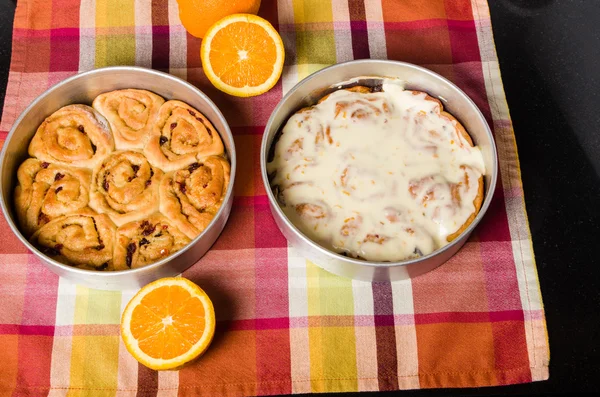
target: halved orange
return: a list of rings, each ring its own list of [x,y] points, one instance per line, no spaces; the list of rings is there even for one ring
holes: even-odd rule
[[[201,47],[201,57],[205,74],[216,88],[231,95],[245,97],[259,95],[268,91],[276,84],[281,75],[284,61],[284,47],[280,36],[269,22],[262,18],[251,14],[233,14],[220,20],[210,27],[204,37]]]
[[[128,351],[142,364],[152,369],[159,370],[175,369],[195,359],[207,349],[214,335],[215,325],[214,309],[211,301],[205,292],[193,282],[181,277],[159,279],[143,287],[128,303],[121,318],[121,336]]]

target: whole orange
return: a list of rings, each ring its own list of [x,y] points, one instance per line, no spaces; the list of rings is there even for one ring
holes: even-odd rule
[[[183,25],[189,33],[196,37],[203,38],[208,28],[221,19],[229,15],[239,13],[257,14],[260,6],[261,0],[177,0],[179,7],[179,13],[180,19]]]

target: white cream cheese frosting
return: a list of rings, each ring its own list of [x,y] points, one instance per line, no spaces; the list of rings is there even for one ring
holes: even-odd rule
[[[327,249],[353,257],[374,261],[397,261],[428,254],[448,243],[451,236],[463,227],[479,209],[483,193],[482,186],[485,167],[479,147],[470,145],[469,138],[461,133],[462,127],[453,117],[444,112],[438,101],[421,92],[406,90],[399,84],[383,84],[381,92],[353,92],[346,90],[335,91],[318,104],[298,112],[290,118],[275,143],[274,155],[267,167],[280,206],[292,223],[311,239]]]

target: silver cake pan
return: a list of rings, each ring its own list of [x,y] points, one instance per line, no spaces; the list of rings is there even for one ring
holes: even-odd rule
[[[317,265],[332,273],[350,278],[368,281],[391,281],[409,279],[434,269],[450,259],[465,243],[484,216],[490,205],[496,184],[498,171],[496,147],[492,133],[482,113],[468,96],[455,85],[445,78],[425,68],[408,63],[384,60],[357,60],[331,66],[314,73],[300,82],[287,93],[274,110],[265,128],[261,149],[261,172],[273,217],[281,231],[293,247]],[[355,84],[358,77],[360,85],[374,86],[381,83],[382,78],[397,78],[403,80],[407,89],[412,89],[426,92],[430,95],[441,100],[445,109],[459,120],[470,134],[475,144],[480,147],[486,168],[484,198],[482,206],[477,216],[461,235],[446,246],[420,258],[396,262],[376,262],[350,258],[331,251],[319,245],[300,232],[289,220],[282,211],[270,186],[266,166],[270,149],[277,132],[284,126],[290,116],[303,107],[313,105],[324,95],[336,89]]]
[[[219,109],[203,92],[187,82],[174,76],[154,70],[138,67],[119,66],[96,69],[76,75],[65,80],[50,88],[31,103],[16,120],[7,137],[0,156],[0,174],[1,180],[0,203],[4,216],[13,232],[27,248],[37,256],[51,271],[76,283],[94,288],[112,290],[135,289],[159,278],[177,275],[198,261],[210,248],[223,230],[229,216],[233,200],[233,190],[236,168],[236,155],[233,137],[226,121]],[[140,268],[129,270],[110,272],[83,270],[63,264],[42,253],[23,236],[17,226],[17,221],[13,205],[13,195],[18,167],[28,157],[28,145],[38,127],[45,118],[63,106],[79,103],[91,105],[94,98],[101,93],[124,88],[137,88],[151,91],[167,99],[177,99],[187,103],[201,112],[209,119],[221,136],[231,165],[231,176],[226,196],[220,209],[212,221],[205,230],[183,249],[153,264]]]

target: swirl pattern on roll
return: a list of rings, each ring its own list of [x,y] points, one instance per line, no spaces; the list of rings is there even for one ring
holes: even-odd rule
[[[164,172],[150,164],[141,152],[133,151],[117,151],[112,154],[96,167],[93,174],[90,195],[90,207],[100,213],[106,213],[116,225],[120,226],[128,222],[139,220],[150,215],[158,210],[159,197],[158,192],[159,184]]]
[[[476,185],[475,189],[477,193],[472,202],[474,207],[477,211],[473,212],[464,223],[446,237],[447,242],[451,242],[463,232],[474,219],[483,202],[483,191],[484,187],[483,178],[480,173],[468,166],[463,165],[459,168],[464,172],[457,183],[448,183],[437,176],[430,176],[417,180],[410,181],[409,188],[409,192],[411,196],[418,204],[423,212],[434,222],[441,225],[445,219],[456,216],[461,208],[463,197],[469,197],[469,190],[473,189],[472,185]],[[451,197],[450,201],[439,200],[440,197]]]
[[[172,171],[186,167],[211,155],[220,155],[224,153],[224,147],[219,135],[208,119],[197,110],[183,102],[175,100],[171,100],[166,102],[161,106],[153,132],[145,148],[144,152],[151,163],[167,172]]]
[[[124,270],[142,267],[160,260],[181,249],[188,244],[191,240],[183,233],[167,218],[160,213],[156,213],[142,220],[128,223],[122,226],[117,229],[116,242],[114,254],[114,264],[115,270]]]
[[[91,181],[91,171],[86,169],[57,165],[30,158],[21,164],[17,172],[18,184],[15,190],[15,208],[20,225],[26,236],[30,236],[41,227],[57,217],[77,211],[88,206],[89,198],[89,188]]]
[[[114,150],[114,144],[113,137],[107,122],[103,116],[87,105],[69,105],[60,109],[45,119],[36,132],[29,146],[29,154],[34,157],[46,162],[64,165],[75,165],[79,167],[92,168],[98,164],[109,154]]]
[[[68,215],[59,217],[46,224],[33,234],[30,241],[46,255],[62,263],[90,270],[113,270],[113,252],[116,227],[106,214],[97,214],[88,208]]]
[[[114,137],[116,148],[120,150],[129,149],[140,149],[144,147],[149,137],[153,127],[161,105],[165,102],[163,98],[151,92],[145,90],[129,89],[124,89],[105,93],[100,95],[94,99],[92,106],[109,121]]]
[[[204,230],[217,213],[225,197],[230,177],[230,166],[225,158],[218,156],[211,156],[202,161],[191,164],[188,168],[167,173],[160,184],[160,210],[184,233],[192,240]]]

